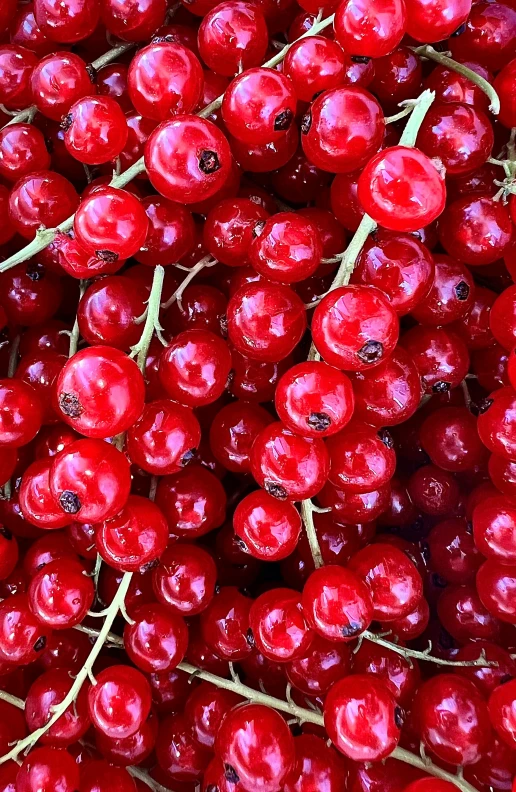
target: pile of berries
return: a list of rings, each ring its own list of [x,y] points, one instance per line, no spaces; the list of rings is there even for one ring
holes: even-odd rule
[[[516,792],[516,0],[227,0],[0,0],[0,792],[436,792]]]

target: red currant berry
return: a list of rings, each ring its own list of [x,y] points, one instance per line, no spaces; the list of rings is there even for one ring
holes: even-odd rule
[[[192,215],[186,208],[157,195],[153,195],[144,198],[141,202],[149,220],[149,228],[144,244],[135,255],[136,261],[153,267],[157,264],[166,265],[173,264],[192,251],[195,243],[195,227]]]
[[[303,590],[302,603],[305,616],[311,627],[322,637],[332,641],[344,641],[351,640],[368,628],[373,618],[373,604],[368,587],[354,572],[336,565],[328,565],[313,572],[309,577]]]
[[[293,123],[296,110],[296,97],[292,83],[286,76],[274,70],[263,68],[253,68],[245,71],[234,79],[224,94],[222,105],[222,117],[227,128],[231,135],[241,141],[255,145],[270,143],[283,136]]]
[[[298,99],[304,101],[309,102],[322,91],[338,87],[345,82],[346,64],[345,54],[337,43],[323,36],[311,36],[294,43],[287,53],[283,66],[284,73],[291,79]]]
[[[150,686],[145,676],[139,671],[127,665],[114,665],[101,671],[96,678],[96,684],[90,687],[88,693],[88,708],[91,721],[94,727],[109,737],[122,739],[131,735],[143,724],[149,714],[151,705],[151,693]]]
[[[312,322],[312,335],[314,344],[327,363],[341,369],[358,371],[377,365],[392,352],[398,339],[399,326],[396,314],[380,291],[374,288],[365,286],[345,286],[333,290],[323,298],[315,310]]]
[[[327,479],[329,468],[329,456],[323,441],[317,438],[297,437],[280,422],[275,422],[262,430],[256,439],[251,450],[251,471],[258,484],[266,489],[268,493],[282,500],[286,499],[295,501],[313,497],[319,492]]]
[[[446,393],[457,386],[462,382],[469,370],[469,354],[466,346],[460,337],[447,328],[429,328],[421,326],[417,326],[403,335],[400,343],[413,360],[419,372],[424,391],[428,393]]]
[[[20,379],[2,379],[0,383],[0,442],[3,446],[16,447],[23,446],[30,442],[36,435],[41,427],[43,419],[43,406],[36,390],[30,385]]]
[[[127,572],[134,572],[143,569],[157,560],[165,550],[168,540],[168,526],[164,516],[160,509],[146,498],[135,495],[130,495],[125,505],[119,513],[96,526],[95,537],[96,548],[104,560],[115,569]]]
[[[131,484],[129,464],[124,455],[114,447],[100,440],[81,439],[69,445],[53,458],[50,470],[49,479],[52,496],[70,521],[74,520],[83,523],[95,523],[111,518],[120,511],[127,501]]]
[[[56,42],[72,44],[87,38],[94,32],[99,20],[99,0],[58,0],[34,0],[34,13],[36,21],[43,34],[49,39]]]
[[[31,82],[33,101],[39,112],[48,118],[59,122],[68,112],[73,104],[84,97],[90,96],[96,92],[85,63],[79,56],[68,52],[57,52],[42,59],[32,73]]]
[[[442,761],[454,765],[473,764],[482,756],[487,747],[490,737],[490,730],[487,706],[477,688],[471,681],[453,674],[439,674],[423,684],[417,694],[415,704],[417,727],[424,745]]]
[[[210,448],[215,458],[226,469],[236,473],[249,473],[251,469],[251,449],[256,438],[263,429],[274,421],[269,412],[258,405],[237,401],[229,404],[224,407],[216,414],[211,423],[209,437]]]
[[[182,617],[162,604],[140,605],[133,613],[133,624],[127,624],[124,633],[124,645],[130,660],[143,671],[147,673],[168,671],[176,667],[182,660],[185,654],[188,642],[188,629]]]
[[[17,232],[27,239],[32,240],[40,227],[53,228],[73,214],[79,202],[78,196],[74,187],[65,177],[58,173],[46,170],[40,170],[29,174],[18,180],[11,191],[9,198],[9,217]]]
[[[144,208],[138,199],[129,192],[107,186],[97,188],[81,202],[75,216],[74,231],[77,241],[86,251],[105,261],[110,262],[128,258],[137,253],[144,243],[147,235],[149,223]]]
[[[79,767],[72,756],[65,750],[47,746],[32,749],[30,754],[25,758],[18,772],[16,779],[16,792],[68,792],[75,792],[79,787]]]
[[[54,709],[60,705],[69,691],[73,683],[66,669],[54,669],[41,674],[33,683],[28,691],[25,703],[25,717],[30,731],[34,731],[46,725],[52,716]],[[42,743],[61,747],[67,747],[83,737],[90,726],[87,708],[87,689],[83,687],[73,705],[68,706],[56,722],[41,738]]]
[[[138,420],[129,429],[127,437],[127,449],[132,462],[153,475],[164,475],[178,472],[193,458],[193,454],[199,445],[201,433],[199,423],[191,410],[170,400],[164,399],[150,402],[146,405]]]
[[[404,423],[417,409],[421,398],[421,383],[419,373],[413,360],[399,345],[389,358],[369,371],[352,372],[351,377],[355,401],[354,417],[377,427],[393,426]]]
[[[66,363],[59,376],[56,385],[57,412],[65,422],[81,433],[89,437],[100,438],[112,437],[128,429],[142,412],[144,402],[145,388],[143,378],[135,363],[119,350],[106,346],[94,346],[79,351]]]
[[[284,719],[279,713],[263,705],[250,703],[238,707],[227,713],[218,732],[215,743],[215,753],[224,763],[227,776],[230,770],[232,775],[237,777],[244,789],[250,790],[259,788],[265,792],[276,792],[282,785],[295,760],[294,740]]]
[[[191,204],[211,197],[224,185],[230,174],[232,166],[232,157],[229,144],[221,131],[211,122],[195,116],[183,115],[167,121],[159,126],[150,136],[145,147],[145,165],[151,183],[158,192],[168,198],[183,204]]]
[[[402,146],[396,146],[381,151],[369,160],[358,181],[358,198],[364,209],[373,219],[385,228],[396,231],[412,232],[433,222],[441,213],[445,207],[446,192],[444,179],[430,158],[416,149]]]
[[[306,328],[306,311],[303,302],[288,286],[261,281],[241,286],[230,299],[227,310],[228,335],[231,342],[241,354],[256,360],[267,362],[277,362],[286,358],[300,341]]]
[[[204,610],[208,606],[214,595],[217,574],[215,563],[209,553],[204,549],[193,544],[183,543],[168,547],[162,555],[159,564],[153,571],[153,586],[156,598],[174,612],[186,617],[196,615]]]
[[[161,383],[171,398],[190,407],[197,407],[215,402],[224,392],[231,367],[231,355],[227,345],[220,337],[206,330],[192,329],[179,334],[163,351],[160,359],[159,372]]]
[[[364,165],[379,148],[384,135],[385,123],[382,110],[376,99],[367,91],[362,88],[353,86],[344,86],[325,91],[315,99],[301,123],[302,141],[303,150],[309,161],[325,172],[348,174]]]
[[[330,466],[329,481],[335,486],[352,493],[365,493],[381,487],[388,483],[394,474],[396,463],[396,455],[393,449],[394,444],[392,438],[387,430],[383,429],[379,431],[365,424],[354,422],[342,432],[331,437],[327,442],[327,448],[330,455]]]
[[[385,758],[394,750],[398,743],[404,716],[388,686],[381,680],[369,674],[355,674],[339,680],[327,694],[324,704],[324,724],[330,738],[336,748],[353,761],[379,761]]]
[[[159,41],[142,48],[131,61],[128,74],[128,88],[131,101],[138,113],[144,117],[158,121],[163,121],[172,116],[191,112],[196,106],[200,98],[204,79],[201,65],[197,57],[187,48],[178,43]]]
[[[287,588],[275,588],[260,595],[252,604],[249,615],[249,622],[254,642],[259,652],[269,659],[278,662],[288,662],[304,656],[308,651],[314,636],[305,619],[301,602],[300,594]]]
[[[32,578],[28,592],[29,604],[36,617],[45,625],[54,629],[67,629],[73,627],[81,622],[92,605],[95,593],[92,579],[86,574],[83,565],[66,558],[61,558],[47,564]]]
[[[249,613],[252,603],[251,599],[243,595],[234,586],[226,586],[219,589],[208,606],[202,613],[200,619],[202,637],[209,648],[220,658],[232,661],[242,660],[250,654],[253,645],[248,638],[249,626]]]
[[[420,440],[423,448],[429,456],[433,464],[445,470],[452,472],[459,472],[463,470],[471,470],[485,462],[486,452],[478,436],[476,419],[466,408],[458,407],[447,407],[434,411],[423,423],[420,430]]]
[[[4,127],[0,132],[0,176],[10,182],[14,182],[32,172],[47,169],[50,165],[50,155],[47,150],[43,134],[33,125],[20,123]]]
[[[398,46],[405,32],[407,11],[403,0],[374,0],[374,3],[368,3],[363,0],[343,0],[338,7],[335,16],[334,26],[336,39],[345,51],[353,56],[378,58],[390,53]]]
[[[167,6],[166,0],[145,0],[145,2],[134,2],[134,0],[101,0],[101,20],[111,35],[126,41],[133,41],[140,42],[149,39],[165,21]]]
[[[198,30],[198,42],[200,55],[208,67],[218,74],[232,77],[240,71],[245,71],[262,63],[267,49],[268,33],[264,17],[259,8],[250,3],[239,0],[229,0],[229,2],[220,3],[205,15]]]
[[[246,496],[238,505],[233,516],[233,528],[244,544],[247,551],[254,557],[264,561],[278,561],[290,555],[296,548],[301,530],[301,517],[291,503],[279,501],[261,489]]]
[[[31,611],[27,594],[20,593],[10,596],[0,603],[0,661],[14,666],[25,665],[35,661],[45,648],[50,631]]]
[[[448,205],[439,220],[438,225],[439,240],[449,255],[471,266],[490,265],[503,256],[511,240],[512,226],[508,208],[502,202],[494,200],[491,196],[475,193],[457,199]]]
[[[261,222],[255,226],[254,233],[256,237],[250,247],[249,254],[251,264],[258,273],[270,280],[288,284],[304,280],[315,272],[320,263],[322,252],[322,242],[317,227],[304,217],[291,212],[283,212],[275,215],[267,220],[263,226]]]

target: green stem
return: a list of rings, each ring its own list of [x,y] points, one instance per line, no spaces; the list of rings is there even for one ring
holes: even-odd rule
[[[314,523],[313,516],[314,511],[317,511],[310,498],[301,502],[301,515],[304,525],[306,534],[315,568],[317,569],[323,566],[324,562],[322,556],[319,542]]]
[[[131,349],[132,355],[136,355],[136,361],[140,370],[144,375],[146,361],[151,341],[155,332],[161,334],[162,329],[159,323],[159,315],[165,270],[163,266],[157,265],[154,270],[153,280],[149,297],[147,304],[147,312],[143,331],[139,342]]]
[[[424,45],[412,49],[416,54],[434,61],[458,73],[467,78],[481,89],[488,97],[490,101],[490,109],[493,114],[498,115],[500,111],[500,101],[497,93],[491,84],[480,75],[471,69],[443,54],[438,52],[430,45]]]
[[[16,743],[10,751],[0,758],[0,764],[17,757],[21,752],[32,747],[51,727],[63,714],[69,706],[73,704],[85,681],[91,674],[94,663],[101,651],[114,621],[125,598],[133,574],[125,572],[117,591],[108,609],[104,623],[98,634],[95,642],[88,657],[76,677],[69,691],[61,703],[57,706],[50,719],[45,725],[31,733],[26,737]]]
[[[191,677],[209,682],[217,687],[232,691],[254,703],[258,703],[291,715],[301,722],[309,722],[324,728],[324,720],[323,715],[316,711],[299,707],[294,702],[276,698],[267,694],[249,687],[242,683],[236,675],[230,680],[225,679],[195,667],[188,663],[181,663],[176,667]],[[461,777],[448,772],[429,761],[427,762],[418,756],[398,747],[393,752],[390,756],[417,768],[428,774],[454,784],[462,792],[478,792],[475,788]],[[113,634],[108,634],[108,640],[114,647],[123,648],[124,644],[122,638]],[[96,630],[80,625],[75,628],[89,635],[96,635]]]

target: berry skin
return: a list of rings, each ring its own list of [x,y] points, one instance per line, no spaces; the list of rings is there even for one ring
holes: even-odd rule
[[[231,367],[231,356],[228,346],[219,336],[204,330],[192,329],[179,334],[174,339],[163,351],[159,365],[159,374],[161,383],[171,398],[190,407],[199,407],[216,401],[224,392]]]
[[[233,77],[239,70],[246,71],[261,64],[264,59],[267,48],[268,34],[266,23],[261,10],[250,3],[239,0],[232,0],[218,5],[204,16],[198,31],[199,52],[205,64],[217,74]]]
[[[68,629],[82,622],[93,602],[95,593],[92,579],[85,574],[84,569],[80,563],[61,558],[49,563],[32,578],[28,592],[29,604],[36,617],[44,624],[50,628],[57,629]]]
[[[279,417],[291,431],[310,437],[327,437],[341,431],[348,423],[354,410],[354,397],[351,383],[346,375],[321,362],[311,361],[295,365],[282,376],[277,385],[275,397],[275,406]]]
[[[126,259],[137,253],[144,243],[147,235],[149,223],[143,207],[137,198],[129,192],[107,186],[96,189],[82,201],[75,215],[74,224],[74,232],[78,243],[89,253],[107,262]]]
[[[256,480],[268,493],[281,500],[297,501],[313,497],[321,490],[328,477],[329,467],[329,456],[323,441],[317,438],[306,438],[295,435],[280,422],[274,422],[260,432],[253,445],[251,452],[251,472]]]
[[[391,356],[377,366],[369,370],[350,373],[355,401],[354,417],[377,428],[398,425],[409,419],[418,408],[421,398],[421,382],[419,373],[413,360],[401,346],[397,346]]]
[[[69,445],[52,459],[49,476],[50,490],[56,504],[71,521],[77,521],[84,524],[95,523],[114,517],[126,503],[129,495],[131,481],[129,464],[125,456],[113,446],[100,440],[81,439]]]
[[[435,267],[434,280],[424,300],[412,311],[412,315],[420,324],[434,326],[442,326],[455,321],[466,315],[472,309],[475,293],[475,285],[472,277],[467,267],[447,256],[435,255],[434,259]]]
[[[475,4],[472,8],[466,23],[466,29],[458,35],[450,37],[448,44],[452,53],[452,57],[461,60],[473,60],[491,71],[496,72],[503,68],[514,56],[514,41],[516,37],[516,11],[510,4],[481,2]]]
[[[284,782],[283,788],[285,792],[309,792],[314,789],[323,789],[327,792],[336,792],[345,788],[346,782],[346,767],[344,763],[332,748],[327,746],[323,739],[312,734],[302,734],[294,738],[294,742],[296,754],[296,762]]]
[[[203,243],[210,254],[220,262],[229,266],[240,267],[249,262],[249,249],[255,237],[254,229],[267,220],[269,213],[263,208],[247,198],[229,198],[219,202],[209,213],[206,219],[203,230]]]
[[[36,660],[45,648],[50,632],[49,628],[39,621],[30,608],[27,594],[13,594],[0,603],[0,661],[13,666],[21,666],[26,665]]]
[[[354,761],[379,761],[387,757],[398,744],[403,718],[403,710],[398,706],[394,697],[387,685],[381,680],[369,674],[355,674],[339,680],[327,694],[324,704],[324,724],[330,738],[337,749],[346,756]]]
[[[232,156],[228,141],[220,130],[211,122],[192,115],[182,115],[164,122],[150,136],[145,146],[145,166],[152,184],[159,193],[165,197],[182,204],[190,204],[210,198],[224,185],[230,174],[232,166]]]
[[[159,563],[152,572],[153,589],[157,599],[173,612],[186,617],[196,615],[204,610],[208,606],[214,595],[217,573],[215,563],[211,555],[205,549],[193,544],[181,543],[168,547],[161,556]]]
[[[293,44],[288,52],[283,64],[283,71],[291,79],[298,99],[309,103],[316,95],[325,90],[335,88],[345,82],[346,66],[346,61],[344,53],[337,43],[321,35],[308,37]]]
[[[32,73],[31,84],[33,100],[39,112],[48,118],[58,122],[67,114],[73,104],[83,97],[90,96],[96,92],[84,61],[75,54],[67,52],[58,52],[47,56],[40,61]]]
[[[107,346],[94,346],[79,351],[64,366],[56,382],[56,412],[70,426],[88,437],[99,438],[111,437],[127,430],[141,414],[144,403],[145,387],[143,378],[136,364],[121,351]]]
[[[186,208],[157,195],[151,195],[141,201],[149,221],[149,228],[144,244],[135,255],[136,261],[151,266],[158,264],[165,266],[176,262],[192,251],[195,243],[195,227],[192,215]]]
[[[101,0],[101,20],[111,35],[126,41],[142,42],[149,39],[165,21],[167,7],[166,0],[145,0],[145,2],[134,2],[134,0]]]
[[[71,106],[63,122],[65,133],[64,139],[67,150],[75,159],[88,165],[98,165],[114,159],[119,155],[127,142],[128,130],[124,114],[118,103],[112,98],[105,96],[94,96],[79,99],[76,103]]]
[[[472,172],[484,164],[491,154],[494,142],[494,133],[487,115],[469,105],[435,102],[424,119],[418,134],[417,145],[428,157],[441,159],[447,175],[454,176]]]
[[[481,405],[481,410],[477,420],[477,427],[480,438],[486,447],[495,454],[511,461],[516,459],[516,438],[514,430],[514,408],[516,401],[516,393],[511,387],[505,387],[493,392]]]
[[[349,55],[373,58],[378,58],[388,54],[398,46],[405,32],[406,20],[406,8],[404,0],[375,0],[371,4],[363,0],[344,0],[339,5],[336,11],[334,24],[336,40]]]
[[[124,632],[124,643],[125,649],[131,661],[144,672],[149,673],[169,671],[177,666],[182,660],[186,652],[188,641],[188,630],[183,618],[164,605],[158,603],[139,606],[133,613],[134,624],[126,624]]]
[[[374,609],[373,618],[382,622],[386,622],[404,617],[416,608],[423,595],[422,581],[419,572],[407,555],[397,548],[388,544],[379,543],[368,546],[358,551],[349,562],[348,568],[365,581],[370,589]]]
[[[358,258],[352,277],[353,283],[375,286],[383,292],[398,315],[402,316],[414,309],[428,293],[434,276],[434,262],[429,250],[414,235],[378,229],[373,236],[368,238]]]
[[[79,766],[67,750],[46,746],[34,748],[24,760],[18,772],[16,779],[16,792],[74,792],[79,789]]]
[[[0,383],[0,444],[14,448],[26,445],[35,437],[41,427],[43,419],[43,406],[36,390],[30,385],[21,380],[15,379],[2,379]]]
[[[155,562],[165,550],[168,540],[168,526],[163,514],[157,506],[146,498],[135,495],[130,495],[122,510],[113,517],[95,526],[95,546],[102,557],[112,568],[126,572],[136,572]]]
[[[472,470],[485,461],[485,449],[478,436],[476,419],[466,408],[456,407],[445,407],[432,413],[423,423],[420,430],[420,441],[424,451],[428,454],[434,465],[451,472],[459,472],[463,470]]]
[[[516,742],[516,720],[514,710],[514,701],[516,698],[516,681],[514,679],[499,685],[492,693],[488,703],[490,720],[494,728],[505,744],[514,749]]]
[[[516,567],[508,565],[506,558],[502,564],[498,559],[489,558],[480,568],[477,574],[476,583],[478,594],[482,603],[491,615],[510,624],[516,623],[515,591],[516,587]]]
[[[447,582],[462,584],[472,581],[483,561],[482,557],[476,547],[480,547],[477,541],[473,541],[471,529],[463,519],[453,518],[435,524],[427,538],[430,557],[430,565],[433,571]]]
[[[335,289],[325,296],[315,310],[311,326],[313,341],[318,351],[328,364],[349,371],[360,371],[377,365],[392,353],[398,339],[399,325],[395,312],[378,289],[366,286],[344,286]]]
[[[256,648],[267,658],[277,662],[289,662],[304,656],[309,650],[314,634],[307,624],[304,615],[300,597],[298,593],[286,588],[274,588],[260,595],[252,604],[249,615],[249,622]]]
[[[513,351],[516,344],[516,286],[510,286],[498,295],[492,307],[489,320],[491,331],[497,342],[509,351]],[[508,370],[509,379],[514,379],[514,354],[510,354]]]
[[[224,95],[221,109],[224,122],[230,134],[242,142],[254,145],[272,143],[283,136],[293,123],[297,102],[293,85],[287,76],[273,70],[262,68],[253,68],[245,71],[231,82]]]
[[[71,183],[59,173],[47,170],[34,171],[19,179],[12,189],[9,198],[9,217],[17,232],[26,239],[32,240],[40,226],[51,228],[55,227],[65,220],[76,210],[79,200],[75,189]]]
[[[502,563],[516,564],[516,509],[513,503],[503,496],[498,496],[488,498],[478,503],[473,512],[473,532],[476,545],[485,557],[495,559]]]
[[[91,344],[103,344],[127,351],[140,340],[142,328],[138,321],[145,311],[145,298],[136,282],[124,276],[109,276],[97,280],[88,287],[80,301],[77,311],[77,318],[80,335]]]
[[[442,761],[454,765],[474,764],[483,754],[490,740],[491,732],[486,704],[476,687],[471,681],[454,674],[445,674],[441,673],[424,683],[416,694],[415,711],[418,732],[426,747]]]
[[[31,75],[38,62],[38,56],[24,47],[2,44],[0,48],[0,101],[8,110],[19,110],[31,105]]]
[[[384,430],[377,431],[373,428],[363,424],[353,422],[342,432],[333,436],[327,442],[327,448],[330,455],[330,466],[329,481],[336,486],[350,493],[365,493],[381,487],[388,483],[394,474],[396,465],[396,455],[393,449],[393,441],[388,431]]]
[[[302,599],[303,611],[310,626],[323,638],[337,642],[351,640],[368,628],[373,618],[373,604],[368,587],[354,572],[336,565],[328,565],[313,572],[309,577],[303,590]]]
[[[508,208],[500,201],[496,201],[489,195],[475,194],[465,195],[448,204],[438,222],[438,233],[440,242],[449,255],[471,266],[479,266],[493,263],[503,256],[511,241],[512,233],[512,225]]]
[[[395,231],[413,232],[433,222],[445,208],[446,190],[443,178],[430,158],[417,149],[400,146],[396,146],[381,151],[369,160],[358,181],[358,198],[365,211],[378,223],[385,228]]]
[[[99,0],[58,0],[34,0],[34,13],[37,24],[43,34],[49,39],[59,43],[72,44],[87,38],[94,32],[99,20]]]
[[[194,464],[169,476],[162,478],[158,485],[156,500],[167,520],[170,532],[186,540],[193,539],[206,534],[223,523],[226,515],[226,495],[223,486],[215,475],[203,467]]]
[[[199,423],[191,410],[167,399],[148,402],[139,418],[129,429],[127,437],[127,450],[132,461],[140,467],[153,475],[165,475],[178,472],[193,458],[193,454],[198,447],[201,435]]]
[[[149,683],[141,671],[126,665],[112,665],[99,673],[96,677],[96,685],[91,685],[88,692],[88,705],[89,715],[93,726],[104,734],[111,738],[120,739],[131,736],[143,723],[149,714],[151,705],[151,692]]]
[[[251,264],[258,273],[269,280],[288,284],[304,280],[312,275],[319,266],[322,254],[322,241],[317,227],[306,218],[291,212],[281,212],[268,219],[262,227],[261,223],[256,225],[253,233],[256,237],[250,246],[249,255]]]
[[[407,5],[406,33],[418,42],[439,42],[453,35],[466,21],[471,10],[471,0],[455,0],[451,2],[447,0],[410,0]]]
[[[200,780],[212,756],[211,752],[203,745],[196,740],[189,723],[183,714],[177,713],[161,721],[156,742],[156,756],[159,767],[166,772],[166,778],[176,779],[180,782],[194,782]]]
[[[59,529],[71,523],[71,517],[62,510],[55,500],[50,490],[49,474],[51,463],[50,458],[34,461],[24,472],[20,488],[19,501],[20,510],[24,520],[43,529]]]
[[[446,393],[460,384],[468,372],[469,368],[469,354],[466,346],[460,337],[447,328],[429,328],[421,326],[416,326],[403,335],[400,343],[413,360],[419,372],[423,389],[427,393]]]
[[[257,490],[244,498],[237,506],[233,518],[233,528],[244,544],[247,550],[252,556],[264,561],[278,561],[289,556],[295,550],[301,531],[301,519],[296,509],[289,502],[282,502],[262,490]]]
[[[262,407],[244,402],[237,401],[229,404],[222,408],[214,417],[210,427],[209,438],[210,448],[216,460],[228,470],[237,473],[250,473],[250,458],[252,446],[260,431],[273,422],[272,415]]]
[[[201,64],[195,55],[181,44],[162,41],[152,43],[140,50],[131,61],[128,74],[128,88],[131,101],[138,113],[144,117],[160,122],[177,115],[192,112],[200,99],[204,79]]]
[[[295,760],[294,740],[289,729],[282,716],[274,710],[259,704],[250,703],[235,708],[225,716],[217,735],[215,743],[215,753],[224,763],[227,776],[229,767],[239,779],[244,790],[260,789],[264,792],[276,792],[280,788]]]
[[[282,284],[272,284],[265,281],[245,284],[235,292],[228,303],[227,312],[228,335],[231,342],[241,354],[252,359],[269,363],[281,361],[290,354],[301,339],[306,328],[306,310],[302,301],[291,288]]]
[[[20,123],[4,127],[0,132],[0,176],[10,182],[14,182],[32,172],[49,168],[50,164],[50,156],[47,150],[43,134],[33,125]]]
[[[383,112],[377,100],[367,91],[360,87],[344,86],[325,91],[316,98],[303,118],[301,126],[302,135],[301,139],[303,150],[308,160],[323,171],[348,174],[366,164],[372,155],[379,149],[384,135],[385,125]]]
[[[512,59],[501,71],[495,78],[493,85],[499,96],[501,104],[501,108],[498,119],[505,127],[511,128],[516,125],[516,92],[515,87],[516,63],[516,59]]]
[[[241,661],[251,653],[252,647],[248,639],[249,623],[249,612],[253,601],[239,592],[237,588],[230,586],[221,587],[208,606],[201,615],[200,621],[202,637],[209,648],[219,657],[226,660],[235,661]]]

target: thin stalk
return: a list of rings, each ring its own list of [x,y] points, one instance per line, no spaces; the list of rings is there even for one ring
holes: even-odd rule
[[[126,769],[130,775],[146,784],[154,792],[173,792],[156,781],[147,773],[140,767],[132,766],[127,766]]]
[[[314,511],[318,511],[310,499],[306,499],[301,502],[301,515],[304,525],[307,538],[314,563],[316,569],[322,567],[324,563],[322,556],[319,542],[314,523],[313,516]]]
[[[146,318],[142,334],[139,341],[131,350],[131,355],[136,357],[137,364],[143,375],[151,341],[155,332],[161,338],[162,328],[159,322],[159,315],[165,270],[163,266],[157,265],[154,270],[153,280],[147,306]]]
[[[98,632],[97,637],[88,657],[75,679],[68,693],[60,704],[56,708],[48,722],[43,726],[16,743],[10,751],[0,758],[0,764],[17,757],[21,752],[32,747],[51,727],[61,717],[68,707],[72,705],[87,678],[91,676],[94,663],[101,651],[115,619],[124,601],[133,573],[125,572],[117,591],[107,611],[103,626]]]
[[[25,701],[5,691],[0,690],[0,699],[3,700],[19,709],[24,710],[25,708]]]
[[[437,51],[430,45],[424,45],[412,49],[417,55],[434,61],[458,73],[467,78],[481,89],[488,97],[490,101],[490,109],[493,114],[498,115],[500,111],[500,100],[497,93],[491,84],[480,75],[464,65]]]
[[[376,634],[366,629],[359,637],[359,642],[363,639],[373,642],[390,650],[404,657],[433,663],[433,664],[451,667],[497,667],[497,663],[493,661],[489,661],[485,656],[485,652],[482,650],[478,659],[466,661],[452,661],[437,657],[431,655],[432,645],[430,641],[427,650],[420,651],[401,646],[393,642],[386,640],[384,636]]]
[[[176,300],[181,308],[182,307],[181,300],[183,292],[189,284],[201,270],[207,267],[213,266],[213,265],[218,262],[208,255],[200,260],[189,270],[188,274],[169,299],[161,306],[166,311]]]
[[[197,668],[189,663],[180,663],[176,668],[195,678],[209,682],[217,687],[232,691],[254,703],[258,703],[291,715],[300,723],[309,722],[324,728],[324,716],[315,711],[298,707],[294,702],[276,698],[263,692],[247,686],[239,680],[236,674],[230,680],[222,678],[211,673]],[[475,788],[460,776],[452,774],[433,764],[430,760],[426,760],[402,748],[397,747],[393,752],[390,757],[406,763],[419,769],[428,774],[454,784],[462,792],[478,792]],[[123,648],[123,639],[111,633],[108,637],[113,646]],[[93,636],[97,632],[91,628],[80,625],[74,628]]]
[[[0,264],[0,273],[34,256],[50,244],[58,231],[66,233],[73,227],[74,215],[68,218],[55,229],[41,229],[36,232],[35,239],[26,246]],[[110,183],[111,187],[123,188],[138,175],[146,170],[143,156],[126,171],[114,177]],[[316,21],[313,26],[296,41],[316,34],[333,23],[334,14],[324,20]],[[283,60],[291,47],[295,42],[288,44],[278,53],[262,66],[272,68]],[[212,112],[220,107],[223,99],[223,94],[196,114],[201,117],[206,118],[210,116]],[[93,67],[99,61],[94,61]]]
[[[72,330],[70,334],[69,353],[69,357],[71,357],[77,352],[78,344],[80,336],[78,320],[78,316],[76,315],[74,323]],[[80,280],[79,285],[79,303],[82,298],[89,284],[89,280]]]

